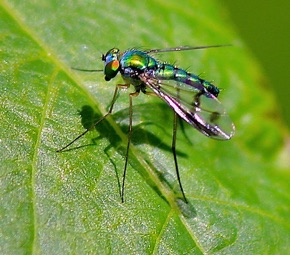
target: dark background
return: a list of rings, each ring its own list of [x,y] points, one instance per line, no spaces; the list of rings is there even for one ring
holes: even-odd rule
[[[290,54],[290,1],[282,0],[271,1],[267,0],[256,0],[252,1],[248,0],[221,0],[228,10],[228,13],[240,35],[252,53],[257,58],[265,73],[269,83],[265,86],[270,88],[275,93],[279,108],[283,118],[290,128],[290,64],[289,66]]]

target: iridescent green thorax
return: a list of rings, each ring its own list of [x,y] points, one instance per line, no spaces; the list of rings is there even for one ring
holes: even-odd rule
[[[144,71],[145,69],[149,70],[150,69],[156,69],[157,67],[158,61],[153,58],[153,57],[142,51],[136,50],[132,50],[125,52],[120,59],[121,69],[132,68],[133,70],[140,71]]]
[[[151,56],[145,52],[137,50],[130,50],[123,53],[125,54],[120,55],[120,68],[119,70],[122,76],[122,77],[127,84],[131,84],[135,87],[136,91],[140,91],[140,90],[144,92],[146,91],[146,86],[140,79],[140,75],[146,73],[147,73],[158,68],[158,61],[156,60]]]

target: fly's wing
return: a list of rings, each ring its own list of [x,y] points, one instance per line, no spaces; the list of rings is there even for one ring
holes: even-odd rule
[[[161,49],[153,49],[145,51],[147,54],[152,53],[170,52],[178,51],[195,50],[200,49],[204,49],[220,47],[230,46],[229,44],[226,44],[222,45],[216,45],[198,46],[181,46],[169,48]]]
[[[157,79],[147,74],[143,73],[139,77],[151,90],[168,104],[180,117],[193,126],[200,132],[209,137],[221,140],[229,140],[234,134],[235,129],[234,125],[227,114],[222,105],[215,96],[205,90],[200,90],[196,84],[185,83],[171,79]]]

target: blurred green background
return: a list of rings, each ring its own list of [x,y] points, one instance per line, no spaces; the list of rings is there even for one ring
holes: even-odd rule
[[[233,22],[240,35],[252,53],[258,60],[266,74],[265,84],[265,88],[270,87],[276,94],[276,98],[283,117],[289,128],[290,126],[290,106],[289,102],[290,94],[290,68],[289,64],[290,56],[290,16],[289,12],[290,8],[290,1],[282,0],[271,1],[267,0],[257,0],[253,1],[247,0],[240,0],[236,1],[230,0],[220,0],[228,10],[228,14]]]

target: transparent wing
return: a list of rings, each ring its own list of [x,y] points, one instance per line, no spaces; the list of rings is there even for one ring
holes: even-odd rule
[[[215,96],[205,90],[200,90],[196,84],[178,82],[172,79],[157,79],[143,72],[139,77],[151,90],[168,104],[180,117],[193,126],[200,132],[209,137],[221,140],[228,140],[234,135],[235,127],[222,105]]]
[[[170,52],[177,51],[184,51],[189,50],[204,49],[220,47],[231,46],[230,44],[225,44],[223,45],[216,45],[198,46],[182,46],[169,48],[159,49],[153,49],[145,51],[145,52],[149,54],[150,53]]]

